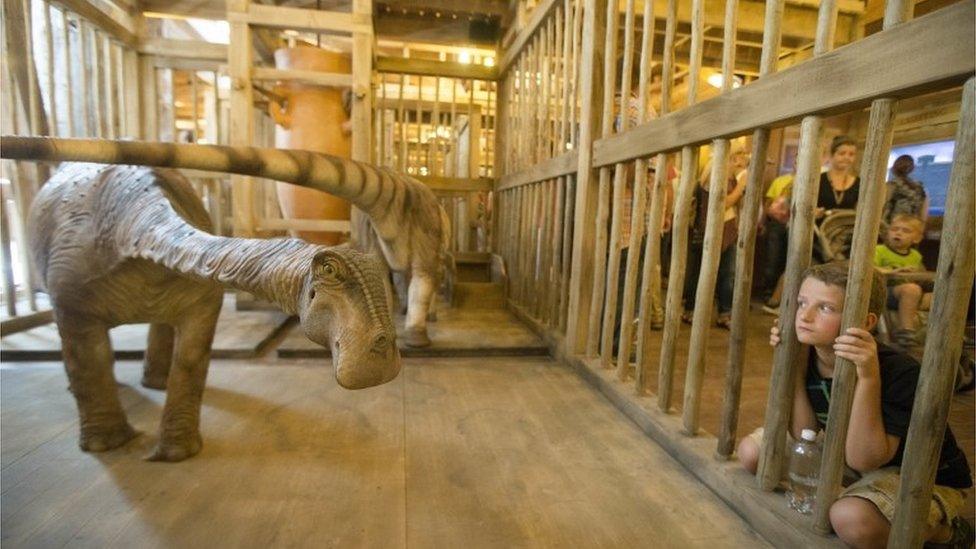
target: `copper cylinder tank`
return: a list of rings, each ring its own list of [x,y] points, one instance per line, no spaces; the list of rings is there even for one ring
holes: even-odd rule
[[[309,150],[346,158],[351,158],[351,140],[347,115],[343,107],[343,89],[305,85],[294,81],[275,87],[275,93],[285,99],[285,105],[271,103],[271,113],[277,124],[275,130],[275,145],[279,148]],[[277,193],[283,216],[289,219],[350,220],[350,203],[327,193],[278,182]],[[275,53],[276,68],[283,69],[317,71],[335,73],[350,73],[351,65],[349,56],[308,46],[277,49]],[[315,244],[336,245],[345,240],[345,234],[336,232],[296,231],[298,237]]]

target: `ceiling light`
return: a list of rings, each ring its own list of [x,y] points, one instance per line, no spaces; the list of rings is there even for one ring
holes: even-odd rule
[[[458,63],[469,64],[471,63],[471,54],[466,50],[462,50],[458,55]]]

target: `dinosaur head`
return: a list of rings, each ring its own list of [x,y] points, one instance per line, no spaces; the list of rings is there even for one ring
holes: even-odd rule
[[[306,336],[313,341],[331,349],[338,384],[347,389],[360,389],[382,384],[394,379],[400,371],[400,356],[396,343],[396,333],[391,317],[390,306],[391,296],[384,269],[376,258],[344,246],[327,248],[323,247],[314,255],[299,306],[301,323]]]

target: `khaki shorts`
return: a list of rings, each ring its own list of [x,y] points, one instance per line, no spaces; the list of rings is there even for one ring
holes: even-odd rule
[[[889,522],[893,521],[900,480],[900,467],[892,466],[872,471],[862,476],[845,466],[845,479],[854,474],[857,478],[840,493],[838,497],[860,497],[874,504]],[[932,501],[928,513],[927,525],[930,529],[940,525],[949,525],[959,514],[965,504],[966,492],[962,490],[945,486],[933,485]],[[763,438],[763,428],[759,428],[747,436],[761,446]],[[795,440],[787,433],[789,444]]]

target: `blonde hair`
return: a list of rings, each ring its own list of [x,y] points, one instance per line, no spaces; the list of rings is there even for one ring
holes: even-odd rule
[[[915,230],[920,233],[924,232],[924,221],[920,218],[914,215],[906,213],[898,213],[893,216],[889,225],[889,227],[895,223],[898,222],[909,224],[914,227]]]

